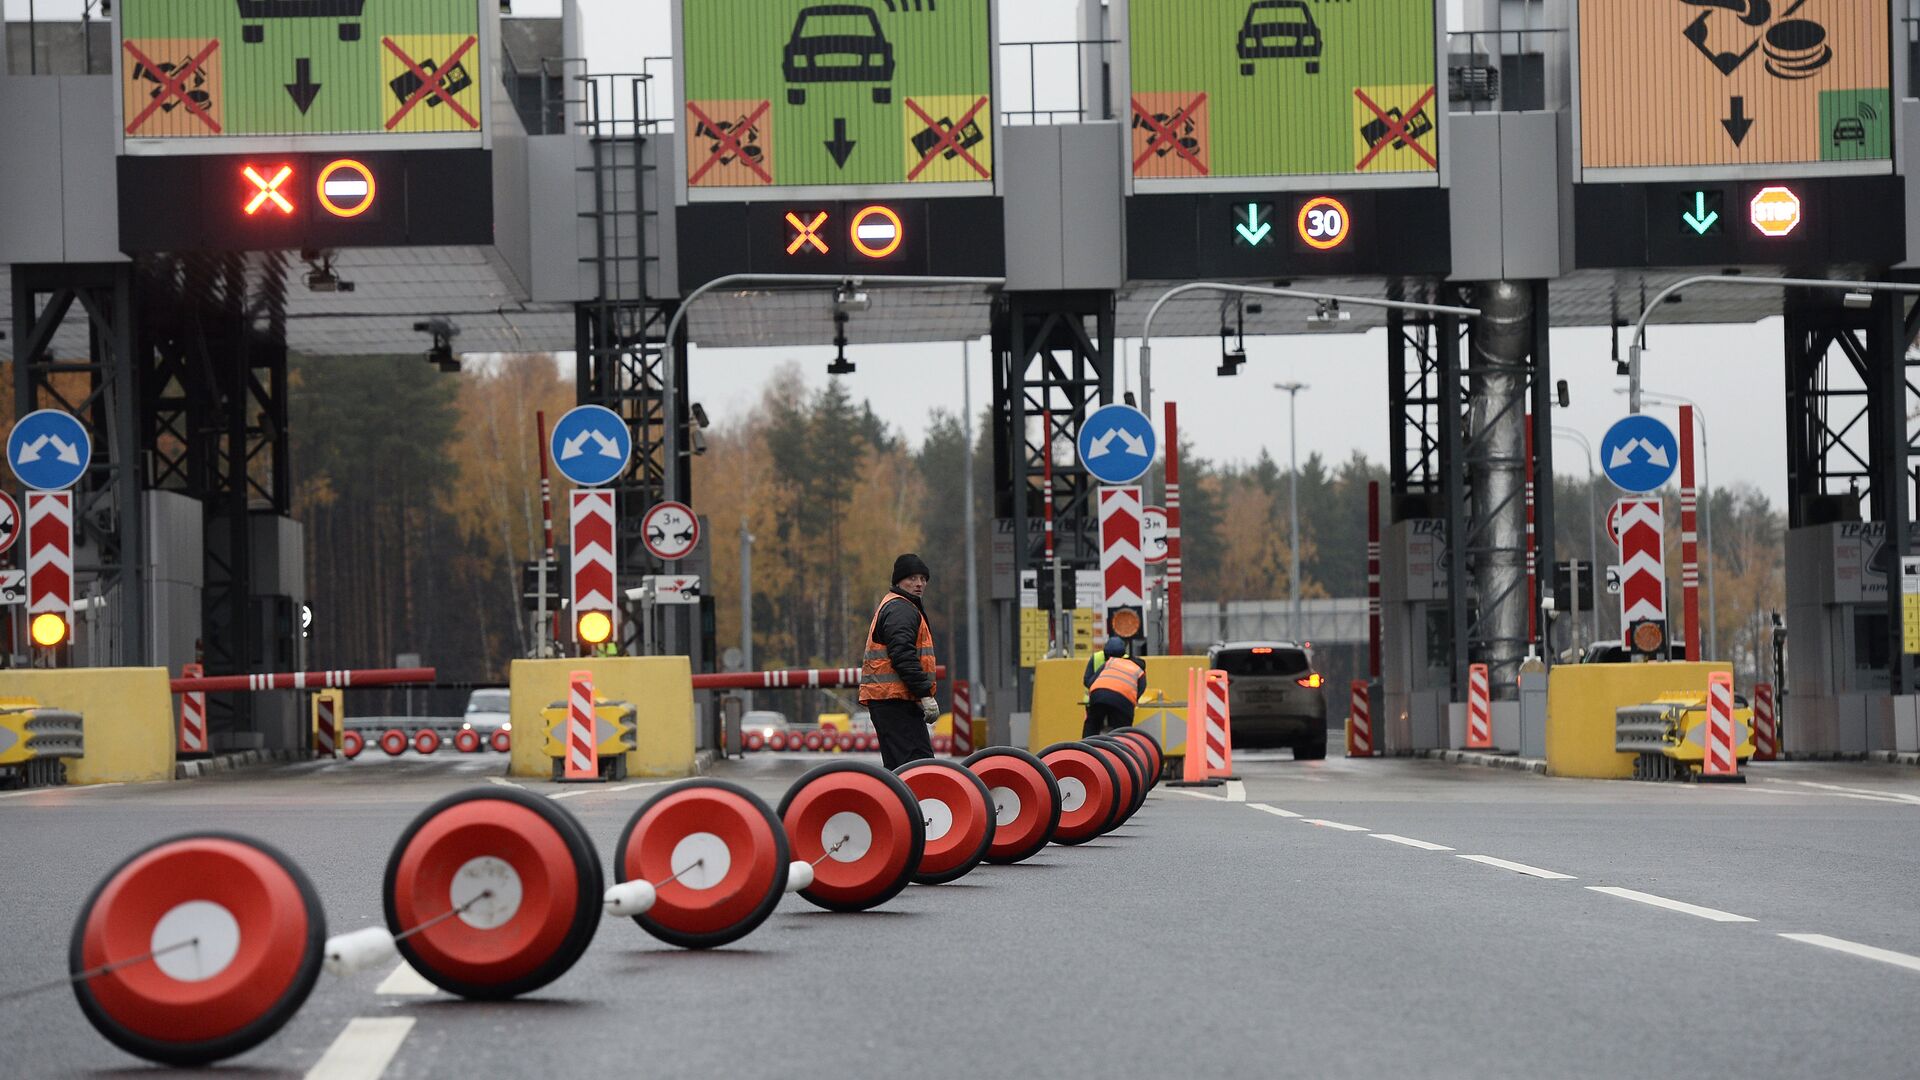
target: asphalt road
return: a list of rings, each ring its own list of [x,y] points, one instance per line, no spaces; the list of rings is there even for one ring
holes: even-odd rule
[[[327,976],[281,1034],[220,1070],[227,1075],[359,1077],[980,1077],[1863,1077],[1914,1077],[1920,1014],[1920,770],[1891,766],[1765,764],[1737,788],[1590,782],[1406,760],[1292,762],[1285,752],[1236,758],[1243,782],[1194,794],[1158,789],[1135,820],[1106,839],[907,892],[875,913],[830,915],[793,896],[756,933],[722,950],[685,953],[610,919],[572,972],[528,999],[496,1005],[456,1001],[388,967],[342,979]],[[468,784],[500,782],[501,759],[440,754],[224,775],[196,782],[0,796],[0,994],[61,974],[74,911],[98,876],[131,850],[173,832],[216,826],[256,835],[286,849],[317,882],[334,933],[379,922],[378,884],[390,844],[420,807]],[[75,1077],[140,1067],[90,1029],[65,989],[0,1005],[0,1074]],[[527,783],[580,815],[605,861],[626,818],[659,787],[635,781],[591,789]],[[720,768],[774,801],[812,760],[761,754]],[[373,1058],[343,1072],[315,1068],[356,1052]]]

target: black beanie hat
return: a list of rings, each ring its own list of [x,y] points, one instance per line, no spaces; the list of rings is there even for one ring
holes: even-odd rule
[[[894,563],[890,585],[897,585],[904,579],[917,575],[931,576],[929,568],[917,554],[901,554]]]

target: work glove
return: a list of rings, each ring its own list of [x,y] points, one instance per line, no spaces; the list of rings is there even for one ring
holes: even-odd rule
[[[940,710],[936,697],[928,696],[919,700],[925,722],[931,725],[936,723]]]

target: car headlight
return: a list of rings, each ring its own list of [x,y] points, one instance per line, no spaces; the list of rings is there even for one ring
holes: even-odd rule
[[[503,722],[499,730],[511,732],[512,726],[510,722]]]
[[[472,730],[472,724],[469,722],[463,722],[462,726],[462,730]]]

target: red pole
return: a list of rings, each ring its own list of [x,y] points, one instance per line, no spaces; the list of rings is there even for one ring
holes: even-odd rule
[[[1054,598],[1054,609],[1049,620],[1049,653],[1055,651],[1060,644],[1059,625],[1062,613],[1059,609],[1062,599],[1057,593],[1058,569],[1055,558],[1054,513],[1054,492],[1052,458],[1053,435],[1050,410],[1043,410],[1043,480],[1045,492],[1044,507],[1044,550],[1045,560],[1055,577]]]
[[[695,674],[691,677],[692,687],[697,690],[742,689],[785,689],[849,687],[858,685],[859,668],[834,669],[795,669],[755,672]],[[937,679],[944,679],[949,671],[945,666],[937,666],[932,674]]]
[[[554,557],[551,490],[549,474],[548,447],[543,410],[536,410],[536,422],[537,456],[539,461],[540,493],[542,509],[544,541],[544,559],[551,561]],[[556,643],[560,640],[560,613],[556,608],[551,615],[551,632]]]
[[[171,693],[202,692],[262,691],[290,689],[294,690],[432,684],[437,680],[437,669],[429,667],[415,668],[332,670],[176,678],[169,681]]]
[[[1377,481],[1368,483],[1367,587],[1368,592],[1369,678],[1379,678],[1381,673],[1382,638],[1381,569],[1381,552],[1379,486]]]
[[[1524,436],[1525,478],[1524,489],[1526,524],[1526,562],[1528,609],[1528,643],[1540,642],[1538,567],[1536,546],[1535,513],[1534,425],[1531,414],[1526,414],[1524,421]]]
[[[1175,402],[1168,401],[1164,407],[1165,451],[1165,498],[1168,527],[1167,596],[1168,608],[1168,652],[1172,655],[1184,655],[1181,515],[1179,486],[1177,414]]]
[[[1694,411],[1691,405],[1681,405],[1679,411],[1679,444],[1681,483],[1681,544],[1683,597],[1687,658],[1691,662],[1706,659],[1702,650],[1703,633],[1700,623],[1699,588],[1700,581],[1696,530],[1697,496],[1694,473]]]

